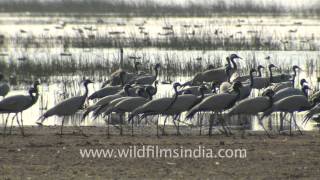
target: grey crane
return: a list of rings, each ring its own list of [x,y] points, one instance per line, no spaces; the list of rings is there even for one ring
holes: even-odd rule
[[[265,111],[263,114],[262,118],[269,115],[274,112],[283,112],[288,113],[291,115],[290,118],[289,123],[290,121],[290,136],[291,134],[291,126],[294,112],[299,112],[308,110],[312,108],[313,106],[308,100],[308,98],[304,95],[294,95],[285,98],[273,103],[272,107]],[[302,134],[295,120],[294,118],[295,127],[296,126],[301,134]],[[287,116],[285,115],[283,118],[284,118]]]
[[[121,85],[124,83],[127,83],[134,78],[139,74],[139,68],[138,68],[141,63],[137,61],[134,62],[134,67],[135,71],[134,73],[130,73],[122,69],[121,68],[111,74],[108,80],[102,84],[102,88],[106,87],[109,83],[110,86],[114,86]],[[123,74],[123,78],[122,76]]]
[[[242,87],[240,89],[240,100],[247,98],[251,93],[254,83],[254,77],[253,73],[257,71],[253,68],[250,71],[250,83],[248,84],[242,85]]]
[[[275,93],[273,98],[274,100],[274,102],[276,102],[284,98],[294,95],[303,95],[307,97],[308,97],[308,92],[306,91],[310,90],[309,86],[307,85],[303,85],[301,89],[293,88],[287,87],[289,88],[285,88]]]
[[[133,111],[135,109],[143,105],[151,100],[153,95],[151,91],[152,91],[152,86],[149,86],[144,89],[140,88],[137,93],[141,96],[134,97],[120,98],[119,98],[110,102],[110,104],[107,109],[104,113],[104,116],[107,116],[113,112],[120,113],[120,114],[129,113]],[[149,98],[142,97],[144,92],[147,92],[149,96]],[[110,117],[108,117],[108,123],[107,121],[108,127],[108,136],[109,134],[109,121]],[[131,134],[133,137],[133,119],[132,122],[132,129]],[[120,129],[121,131],[119,132],[122,132],[122,128]]]
[[[272,106],[273,102],[273,98],[274,92],[270,89],[262,96],[256,97],[242,100],[234,106],[232,107],[228,113],[228,116],[241,115],[249,115],[258,116],[258,115],[258,113],[263,112],[270,108]],[[261,119],[258,117],[259,121],[259,123],[265,131],[269,137],[269,135],[268,132],[267,132],[262,123]]]
[[[154,69],[154,75],[142,75],[135,77],[137,78],[132,78],[131,82],[130,80],[129,83],[129,84],[133,84],[134,83],[143,85],[148,84],[149,84],[149,85],[154,83],[154,81],[156,81],[158,77],[159,73],[159,68],[161,67],[160,63],[159,63],[155,64],[155,65],[153,69]]]
[[[123,87],[125,82],[124,83],[125,79],[124,81],[125,72],[121,71],[123,72],[120,72],[120,76],[122,83],[122,85],[111,86],[107,86],[95,92],[88,97],[89,100],[93,100],[98,98],[102,98],[106,96],[113,95],[117,93],[122,90]]]
[[[11,96],[6,98],[1,101],[0,102],[0,112],[1,114],[5,113],[6,114],[15,113],[15,116],[18,124],[20,128],[21,132],[22,135],[25,136],[24,131],[23,125],[22,112],[30,107],[37,102],[39,94],[38,93],[37,84],[35,89],[35,87],[31,87],[28,92],[30,94],[28,95],[21,95]],[[8,115],[5,122],[4,135],[6,134],[6,128],[8,120],[9,115]],[[19,122],[19,120],[18,113],[21,113],[21,118]],[[20,123],[21,120],[21,125]]]
[[[301,68],[299,66],[295,65],[292,67],[293,75],[289,74],[284,74],[284,73],[277,75],[273,75],[272,80],[271,82],[274,83],[281,83],[289,81],[289,82],[286,84],[290,86],[290,87],[294,85],[296,76],[297,74],[297,69],[301,70]]]
[[[194,95],[192,93],[188,94],[179,95],[177,99],[174,103],[163,115],[167,115],[167,117],[171,115],[173,116],[174,115],[176,117],[173,117],[173,122],[175,125],[177,129],[177,135],[179,135],[180,134],[179,129],[179,125],[180,119],[178,119],[178,123],[177,127],[175,122],[181,115],[181,113],[189,110],[193,107],[199,103],[204,99],[205,95],[204,93],[209,89],[205,86],[203,85],[199,87],[200,96]],[[164,131],[164,126],[163,128],[163,133]],[[165,123],[164,121],[164,125],[165,127]]]
[[[229,75],[227,74],[226,67],[222,67],[220,68],[207,70],[203,72],[199,73],[193,78],[192,83],[193,83],[200,82],[198,83],[207,82],[215,82],[219,84],[223,82],[228,80]],[[233,66],[231,72],[230,70],[230,75],[232,75],[236,70],[237,72],[237,65],[234,60],[242,58],[235,54],[231,54],[230,57],[227,57],[227,61],[228,63],[227,67],[231,67],[231,62]]]
[[[95,111],[102,106],[106,107],[112,100],[123,97],[124,96],[130,96],[131,94],[129,90],[132,86],[128,84],[127,84],[123,87],[124,93],[122,93],[122,91],[112,95],[106,96],[102,98],[94,104],[86,108],[85,112],[83,113],[82,120],[83,121],[88,114],[93,111]],[[99,110],[101,110],[100,108]]]
[[[62,137],[63,132],[63,128],[66,115],[67,116],[71,116],[75,114],[78,110],[82,108],[84,104],[88,94],[88,84],[93,83],[92,81],[87,79],[88,80],[84,80],[83,84],[85,88],[85,93],[81,96],[77,96],[69,98],[59,103],[50,109],[45,112],[38,120],[37,124],[41,127],[45,119],[51,116],[56,116],[63,117],[61,126],[60,130],[60,134]]]
[[[150,114],[155,115],[164,113],[171,108],[171,107],[177,99],[178,97],[178,92],[177,88],[182,86],[181,85],[180,83],[174,83],[173,86],[173,88],[175,92],[175,96],[173,97],[166,97],[152,100],[148,102],[142,106],[137,108],[132,111],[128,119],[128,123],[129,122],[136,116],[142,114],[146,114],[144,115]],[[157,120],[157,136],[158,134],[158,122]]]
[[[240,97],[240,89],[242,86],[241,82],[238,81],[233,84],[233,88],[236,93],[222,93],[214,95],[207,97],[200,102],[200,103],[196,105],[188,111],[186,117],[189,119],[193,118],[194,115],[198,112],[206,112],[204,111],[214,112],[217,114],[222,111],[231,108],[236,102]],[[212,127],[213,123],[211,119],[210,121],[209,130],[209,135],[212,135]]]
[[[233,76],[236,75],[238,76],[236,77],[232,80],[230,81],[234,82],[239,81],[243,83],[244,82],[250,80],[250,72],[248,75],[240,76],[239,77],[238,73],[234,73]],[[258,65],[257,68],[258,75],[254,78],[258,77],[262,77],[262,74],[261,69],[262,69],[265,67],[261,65]]]

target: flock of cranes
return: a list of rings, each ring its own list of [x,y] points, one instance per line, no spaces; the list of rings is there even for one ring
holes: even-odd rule
[[[153,98],[158,92],[158,77],[161,64],[155,64],[153,73],[140,72],[138,67],[141,63],[135,62],[135,72],[128,72],[121,68],[109,76],[109,80],[104,83],[101,89],[89,95],[88,86],[92,81],[87,79],[82,82],[85,89],[84,95],[69,98],[64,100],[45,112],[36,122],[40,127],[46,119],[51,116],[56,116],[63,117],[60,132],[62,136],[65,117],[74,115],[79,110],[83,108],[87,100],[95,102],[83,110],[83,115],[81,122],[91,113],[93,118],[100,116],[104,118],[107,125],[107,134],[109,135],[110,118],[112,114],[116,114],[120,117],[119,127],[117,126],[122,136],[123,132],[122,126],[126,121],[131,124],[131,134],[133,135],[134,125],[141,123],[144,118],[147,122],[147,116],[165,116],[162,128],[162,133],[165,134],[165,126],[170,117],[177,130],[177,135],[180,134],[179,127],[179,123],[183,122],[180,117],[184,112],[187,120],[191,120],[197,115],[199,119],[200,135],[201,133],[202,124],[204,120],[208,120],[209,128],[208,134],[212,136],[212,130],[214,123],[220,123],[223,131],[227,136],[232,133],[227,121],[234,116],[246,115],[258,117],[259,123],[268,135],[270,135],[263,125],[263,118],[275,112],[280,112],[280,122],[283,123],[289,113],[290,131],[291,135],[291,123],[293,122],[301,134],[301,132],[294,117],[294,113],[304,111],[308,111],[304,120],[305,123],[315,115],[320,113],[320,92],[309,95],[308,91],[310,88],[304,78],[300,80],[300,87],[295,87],[297,71],[302,69],[296,65],[292,67],[293,74],[273,74],[273,69],[277,67],[273,64],[268,65],[269,77],[264,77],[261,72],[265,67],[259,65],[256,69],[251,68],[248,75],[240,76],[238,72],[237,60],[241,58],[236,54],[232,54],[226,58],[227,65],[217,68],[212,67],[202,72],[197,73],[191,80],[182,84],[177,82],[173,84],[174,95],[169,97]],[[22,113],[36,103],[39,96],[38,88],[39,82],[35,81],[28,91],[29,95],[20,95],[5,97],[9,91],[9,85],[3,79],[3,75],[0,75],[0,96],[4,97],[0,102],[0,114],[7,114],[3,135],[6,135],[6,131],[8,120],[10,114],[15,114],[11,121],[13,121],[15,117],[23,135],[24,134]],[[250,96],[253,89],[259,90],[259,96]],[[159,118],[156,118],[157,134],[159,136]],[[205,113],[211,113],[210,118],[203,119]],[[281,123],[280,130],[284,127]],[[20,120],[17,116],[21,114]]]

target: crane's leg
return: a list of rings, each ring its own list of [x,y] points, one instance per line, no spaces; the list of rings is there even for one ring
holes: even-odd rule
[[[272,123],[272,116],[269,116],[268,121],[268,128],[271,132],[273,130]]]
[[[261,116],[260,118],[258,114],[257,116],[259,125],[263,128],[266,134],[270,139],[271,137],[267,130],[264,126],[262,121],[263,119]]]
[[[225,121],[222,117],[222,112],[218,112],[217,116],[219,120],[219,121],[221,124],[226,136],[229,136],[229,131],[231,135],[231,130],[227,127]]]
[[[163,137],[165,134],[165,128],[166,122],[169,116],[166,116],[164,122],[162,132]]]
[[[4,128],[3,136],[6,136],[6,131],[8,120],[10,114],[9,112],[5,121]]]
[[[124,135],[123,134],[123,125],[122,127],[123,121],[123,117],[121,113],[120,118],[120,136]]]
[[[11,120],[11,124],[9,132],[10,136],[12,134],[13,122],[16,117],[16,115],[14,115]]]
[[[303,135],[303,134],[298,125],[296,121],[296,116],[294,116],[293,119],[295,126],[298,130],[301,135]]]
[[[16,115],[16,120],[18,124],[21,131],[22,136],[24,136],[24,132],[22,126],[20,124],[18,116],[18,112]]]
[[[200,128],[199,133],[200,137],[202,134],[202,127],[204,115],[204,113],[202,113],[200,117],[199,115],[200,119],[200,123],[199,121]]]
[[[211,115],[215,115],[213,117],[211,116],[210,115],[209,122],[209,130],[208,135],[211,136],[212,136],[212,132],[213,120],[215,118],[216,114],[217,113],[212,112]]]
[[[180,115],[178,114],[174,117],[173,118],[173,122],[176,124],[175,122],[177,121],[176,130],[177,130],[177,134],[175,135],[179,136],[180,135],[180,131],[179,127],[180,123]]]
[[[159,137],[159,116],[156,121],[156,124],[157,128],[156,126],[157,130],[156,129],[157,132],[157,137]]]
[[[131,136],[135,135],[134,134],[134,118],[132,118],[131,127]]]
[[[108,115],[107,120],[107,135],[109,138],[110,134],[110,115]]]
[[[23,134],[24,137],[25,135],[24,130],[23,117],[23,112],[20,112],[21,118],[21,126]],[[17,113],[17,115],[18,115],[18,114]]]
[[[280,118],[280,123],[279,134],[283,131],[284,127],[283,126],[284,119],[286,118],[287,114],[288,113],[284,113],[284,116],[282,112],[281,111]]]
[[[63,133],[63,129],[65,118],[66,117],[63,117],[62,122],[60,129],[60,137],[62,137]]]
[[[292,134],[292,118],[293,116],[291,112],[290,114],[290,122],[289,127],[290,137]]]

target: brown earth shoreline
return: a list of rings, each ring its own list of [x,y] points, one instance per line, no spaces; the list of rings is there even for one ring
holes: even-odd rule
[[[84,131],[88,137],[73,133],[74,127],[65,127],[65,134],[62,138],[55,134],[59,131],[59,127],[25,127],[27,137],[22,137],[19,133],[19,129],[15,128],[12,135],[6,137],[0,136],[0,179],[108,179],[112,178],[117,179],[137,178],[160,179],[272,179],[318,179],[320,175],[320,132],[305,132],[303,136],[296,134],[292,136],[274,134],[274,138],[269,138],[260,132],[249,132],[244,138],[238,134],[228,137],[218,134],[211,137],[187,134],[175,137],[173,128],[168,128],[168,135],[157,138],[154,130],[142,130],[145,132],[131,137],[128,128],[125,136],[119,136],[116,129],[112,129],[112,136],[108,138],[105,134],[105,128],[99,127],[85,127]],[[100,149],[113,148],[126,148],[143,145],[152,145],[169,148],[177,148],[182,147],[195,149],[201,146],[216,149],[236,149],[241,148],[246,149],[247,158],[217,158],[213,159],[199,158],[113,158],[109,159],[81,158],[79,151],[84,148],[95,148]]]

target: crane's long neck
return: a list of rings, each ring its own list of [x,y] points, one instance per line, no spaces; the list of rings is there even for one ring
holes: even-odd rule
[[[237,65],[234,60],[234,58],[231,58],[230,60],[233,66],[233,69],[236,70],[237,70]]]
[[[149,89],[146,90],[146,91],[148,95],[148,99],[151,100],[153,99],[153,94],[151,93]]]
[[[139,71],[138,69],[138,65],[136,64],[135,64],[135,70],[137,75]]]
[[[231,101],[228,107],[229,108],[230,108],[239,100],[241,96],[240,95],[240,89],[238,89],[240,88],[236,89],[237,94],[235,98]]]
[[[128,96],[130,96],[130,93],[129,88],[124,88],[125,94]]]
[[[169,105],[165,110],[166,111],[170,109],[176,101],[179,95],[179,93],[176,86],[175,88],[174,86],[175,94],[175,95],[172,101]]]
[[[228,58],[226,58],[227,63],[228,67],[231,67],[230,59]]]
[[[151,95],[155,95],[156,94],[158,89],[156,81],[154,85],[155,89],[154,87],[154,93]]]
[[[29,94],[32,100],[32,104],[35,104],[37,102],[39,95],[38,91],[34,92],[36,93],[35,97],[31,91]]]
[[[258,68],[258,77],[262,77],[261,68]]]
[[[154,70],[155,70],[155,79],[157,79],[159,72],[158,73],[158,68],[156,66]]]
[[[88,95],[88,84],[84,84],[85,90],[85,94],[82,96],[86,98]]]
[[[124,79],[124,75],[122,74],[120,74],[121,85],[124,86],[125,84]]]
[[[294,72],[292,78],[292,87],[294,87],[295,83],[295,79],[297,75],[296,69],[294,67],[293,72]]]
[[[254,81],[253,72],[250,72],[250,87],[253,87],[254,83]]]
[[[274,82],[273,81],[273,79],[272,68],[269,68],[270,79],[269,77],[270,83]]]
[[[303,86],[302,91],[304,94],[307,99],[308,97],[308,91],[307,93],[308,90],[305,86],[304,88]]]

